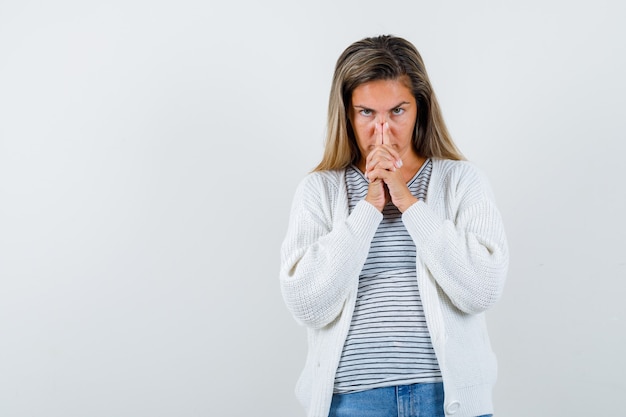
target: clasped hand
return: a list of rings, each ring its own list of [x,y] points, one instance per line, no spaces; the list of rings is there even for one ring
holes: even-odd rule
[[[369,187],[365,200],[372,204],[381,212],[386,204],[391,201],[402,213],[418,200],[411,194],[402,171],[403,162],[397,151],[393,148],[389,142],[389,128],[387,123],[381,125],[376,123],[376,144],[366,157],[365,175],[369,182]]]

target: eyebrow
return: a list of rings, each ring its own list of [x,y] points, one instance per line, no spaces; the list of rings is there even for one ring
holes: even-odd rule
[[[389,110],[392,110],[397,108],[403,105],[410,104],[410,102],[404,101],[390,108]],[[359,108],[367,110],[374,110],[370,108],[369,107],[357,104],[353,105],[354,108]]]

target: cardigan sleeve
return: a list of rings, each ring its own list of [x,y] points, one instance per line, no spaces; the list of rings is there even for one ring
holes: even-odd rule
[[[483,312],[492,306],[501,296],[508,268],[508,248],[501,216],[495,205],[490,188],[482,175],[469,164],[465,168],[452,173],[445,181],[445,191],[439,196],[445,200],[445,209],[436,211],[432,206],[441,202],[428,202],[420,201],[411,206],[403,215],[403,220],[416,245],[419,255],[437,283],[453,304],[464,313],[474,314]]]
[[[347,196],[338,196],[338,186],[329,183],[328,179],[319,173],[314,173],[306,177],[297,188],[292,206],[287,233],[281,248],[281,263],[280,276],[281,290],[287,307],[299,323],[312,328],[321,328],[334,320],[339,314],[350,291],[357,288],[359,275],[368,253],[371,241],[382,218],[382,214],[369,203],[362,201],[355,206],[351,214],[344,219],[334,219],[341,215],[336,208],[343,200],[347,214]]]

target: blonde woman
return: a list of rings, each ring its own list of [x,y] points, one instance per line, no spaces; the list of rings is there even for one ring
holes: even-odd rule
[[[508,252],[503,223],[486,180],[474,165],[464,160],[447,130],[420,54],[410,42],[390,35],[363,39],[349,46],[337,60],[329,102],[327,141],[322,161],[299,185],[294,198],[287,234],[282,246],[280,280],[284,301],[296,320],[308,329],[308,357],[295,391],[310,417],[486,416],[493,414],[492,389],[496,379],[496,362],[487,333],[484,314],[500,297],[508,268]]]

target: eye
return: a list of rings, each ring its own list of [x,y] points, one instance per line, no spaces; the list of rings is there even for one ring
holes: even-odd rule
[[[362,109],[358,112],[363,116],[368,116],[372,115],[372,111],[368,109]]]
[[[405,110],[403,108],[399,107],[394,109],[393,108],[392,113],[395,115],[399,115],[403,114]]]

